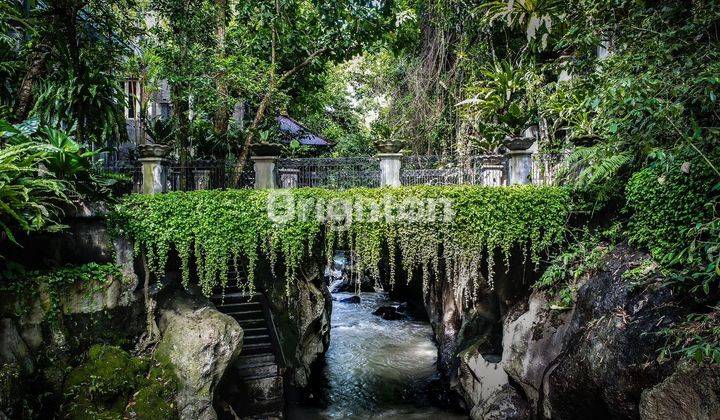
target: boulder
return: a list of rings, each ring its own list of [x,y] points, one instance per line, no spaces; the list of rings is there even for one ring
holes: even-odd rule
[[[298,339],[296,348],[293,349],[296,362],[293,368],[293,374],[291,380],[291,385],[303,388],[307,387],[309,383],[313,365],[325,352],[329,346],[330,332],[330,326],[331,296],[327,288],[322,281],[321,270],[318,264],[310,262],[302,267],[301,274],[301,280],[297,282],[298,297],[298,304],[295,310],[296,318],[294,324]]]
[[[217,415],[213,408],[213,399],[215,388],[223,376],[227,367],[240,352],[243,338],[243,331],[237,322],[230,316],[223,314],[201,302],[192,299],[182,292],[176,292],[164,301],[161,306],[159,326],[162,334],[162,338],[156,350],[156,357],[169,362],[174,369],[178,379],[179,388],[176,398],[177,408],[181,419],[216,419]]]
[[[690,361],[679,365],[675,372],[661,383],[650,389],[644,391],[641,396],[640,407],[640,417],[644,420],[663,420],[667,419],[690,420],[717,420],[720,416],[720,365],[700,366]]]
[[[475,344],[461,352],[459,355],[459,365],[457,377],[458,390],[464,397],[467,407],[472,411],[479,407],[483,409],[494,395],[502,390],[508,383],[508,377],[503,368],[499,356],[486,354],[482,355],[477,344]]]
[[[505,371],[523,390],[531,405],[535,409],[541,393],[548,369],[564,349],[570,336],[569,331],[570,321],[573,311],[565,311],[561,312],[552,310],[545,295],[540,292],[535,292],[530,296],[527,310],[516,317],[508,316],[505,320],[503,330],[503,355],[502,364]]]
[[[358,288],[358,286],[355,279],[351,279],[346,276],[341,279],[335,280],[331,282],[330,291],[332,293],[354,293]],[[375,292],[375,283],[370,276],[362,276],[359,286],[360,292]]]
[[[342,303],[358,304],[362,301],[361,300],[360,296],[355,295],[350,297],[341,299],[339,302]]]
[[[402,314],[400,314],[394,306],[383,306],[376,309],[372,314],[378,316],[379,316],[383,319],[388,320],[397,320],[405,318]]]
[[[474,420],[523,420],[531,418],[530,409],[525,399],[511,386],[506,384],[491,394],[491,395],[483,404],[475,406],[471,412],[471,418]]]

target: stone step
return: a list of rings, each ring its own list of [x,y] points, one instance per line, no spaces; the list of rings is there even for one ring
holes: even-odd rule
[[[263,327],[249,327],[247,328],[243,327],[244,338],[245,337],[253,337],[258,336],[269,335],[269,331],[267,327],[265,326],[261,326]]]
[[[219,308],[234,308],[246,310],[251,309],[257,309],[262,311],[262,305],[258,302],[224,302],[216,306]]]
[[[241,352],[241,356],[236,360],[235,365],[246,367],[259,366],[264,366],[270,364],[275,364],[275,358],[273,354],[257,355],[246,355]]]
[[[242,292],[238,290],[230,290],[226,289],[224,294],[220,291],[215,293],[210,299],[214,302],[218,301],[219,302],[237,301],[240,302],[259,302],[259,295],[255,294],[247,294]]]
[[[271,343],[257,343],[253,344],[243,344],[243,348],[242,348],[241,352],[247,355],[266,354],[273,354],[273,349]]]
[[[250,321],[263,320],[264,323],[264,315],[262,311],[257,311],[251,310],[249,311],[235,311],[223,312],[228,315],[229,315],[238,320],[252,320]]]
[[[240,411],[243,420],[258,420],[281,419],[283,418],[284,405],[284,401],[282,397],[276,398],[260,402],[256,402]]]
[[[278,375],[278,368],[276,364],[272,363],[272,364],[259,365],[255,366],[249,366],[235,365],[236,373],[238,377],[244,380],[249,380],[269,378],[274,377]]]
[[[267,330],[266,320],[262,318],[256,318],[254,319],[239,319],[237,320],[239,324],[243,329],[243,330],[253,328],[263,328]]]
[[[225,313],[235,311],[253,311],[262,312],[263,310],[261,304],[256,302],[242,303],[227,303],[227,302],[223,304],[217,305],[218,311]]]
[[[265,343],[272,344],[271,339],[269,335],[258,335],[256,336],[245,336],[243,340],[243,345],[254,344]]]

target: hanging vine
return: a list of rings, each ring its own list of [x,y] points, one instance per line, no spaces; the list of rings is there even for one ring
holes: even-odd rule
[[[512,248],[522,250],[524,258],[538,264],[541,253],[562,240],[569,209],[568,191],[561,188],[528,186],[500,188],[493,187],[456,186],[452,187],[407,187],[388,189],[365,189],[333,190],[310,188],[277,191],[243,190],[179,192],[160,195],[132,195],[119,205],[110,220],[113,230],[131,238],[138,253],[145,249],[150,270],[158,279],[163,275],[170,251],[175,250],[181,261],[182,277],[186,286],[189,280],[191,263],[197,268],[197,277],[203,293],[210,295],[215,288],[227,286],[231,266],[238,270],[242,260],[246,265],[248,277],[240,286],[252,291],[256,261],[264,254],[274,265],[280,258],[284,264],[288,295],[302,260],[309,257],[315,245],[322,244],[328,254],[339,246],[347,246],[355,253],[357,269],[379,278],[383,249],[388,250],[392,285],[396,273],[395,255],[399,256],[402,268],[410,278],[416,269],[421,269],[423,289],[427,292],[430,273],[439,274],[440,261],[444,262],[446,274],[460,295],[472,297],[482,277],[493,287],[493,259],[496,253],[508,264]],[[481,275],[482,255],[485,255],[486,275]]]

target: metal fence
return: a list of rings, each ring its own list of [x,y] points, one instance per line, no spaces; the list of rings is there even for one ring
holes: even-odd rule
[[[304,187],[345,188],[362,187],[380,187],[380,170],[379,159],[374,157],[346,157],[344,158],[302,158],[280,159],[277,165],[279,177],[282,177],[284,172],[297,171],[297,186]]]
[[[401,162],[400,179],[402,185],[434,185],[438,186],[465,185],[499,186],[508,185],[508,158],[503,155],[481,155],[460,159],[449,156],[404,156]],[[303,187],[320,187],[341,189],[359,187],[375,188],[380,186],[381,171],[379,159],[374,157],[340,158],[287,158],[278,160],[276,164],[277,186],[287,185],[285,176],[293,179],[292,186]],[[238,188],[254,188],[255,174],[252,162],[245,163],[239,176],[237,166],[231,162],[195,161],[183,166],[174,161],[168,166],[167,191]],[[533,154],[531,182],[537,185],[551,185],[557,182],[558,173],[566,156],[562,154]],[[105,167],[107,171],[126,174],[132,179],[132,192],[140,192],[142,188],[142,175],[140,163],[136,161],[117,161]]]
[[[558,176],[563,168],[563,163],[568,155],[560,153],[555,154],[545,153],[537,153],[532,155],[532,170],[531,179],[533,184],[538,185],[555,185],[558,181]]]
[[[402,185],[477,185],[498,186],[507,184],[507,159],[501,155],[480,155],[461,160],[452,157],[434,156],[415,156],[403,158],[401,168],[401,179]]]
[[[253,188],[255,176],[254,168],[251,162],[245,164],[238,177],[238,169],[233,163],[200,161],[190,162],[184,166],[175,161],[170,163],[167,178],[167,190],[171,191],[237,188]],[[132,181],[132,193],[138,193],[142,192],[142,171],[140,161],[116,161],[109,165],[106,165],[104,169],[109,172],[124,174],[130,177]]]

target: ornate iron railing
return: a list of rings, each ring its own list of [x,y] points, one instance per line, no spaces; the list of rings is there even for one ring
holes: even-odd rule
[[[279,176],[282,176],[283,172],[288,170],[297,171],[298,187],[352,188],[357,187],[380,187],[380,171],[379,160],[374,157],[346,157],[344,158],[295,158],[281,159],[277,165]]]
[[[404,157],[401,166],[401,179],[402,185],[477,185],[498,186],[507,184],[507,159],[501,155],[479,155],[460,160],[454,157],[436,156],[420,156]]]
[[[508,184],[508,158],[503,155],[479,155],[462,159],[446,156],[410,156],[402,158],[400,177],[402,185],[471,185],[500,186]],[[287,186],[287,179],[294,181],[289,186],[334,188],[341,189],[359,187],[380,187],[380,168],[379,159],[374,157],[340,158],[292,158],[280,159],[276,164],[277,186]],[[245,163],[240,175],[234,163],[218,161],[195,161],[183,166],[174,161],[168,166],[167,191],[238,188],[254,188],[255,174],[252,162]],[[534,154],[531,178],[534,185],[554,185],[565,158],[565,154]],[[139,161],[117,161],[105,166],[106,170],[130,175],[132,182],[132,192],[142,191],[142,173]]]

